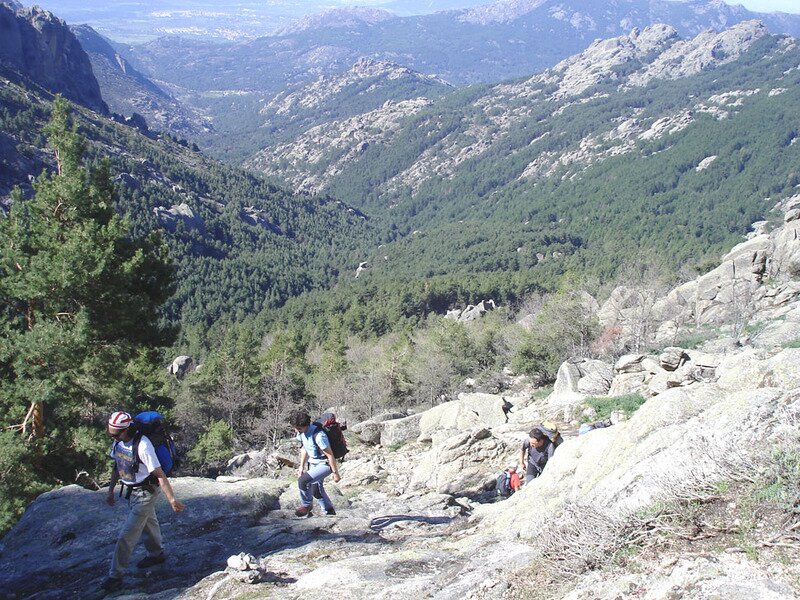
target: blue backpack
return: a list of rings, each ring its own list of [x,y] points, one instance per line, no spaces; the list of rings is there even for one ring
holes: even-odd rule
[[[167,429],[164,417],[158,411],[146,411],[135,416],[133,420],[136,428],[133,445],[133,473],[139,468],[140,460],[138,453],[138,444],[142,436],[146,436],[152,443],[163,472],[168,476],[177,465],[177,460],[174,442]]]

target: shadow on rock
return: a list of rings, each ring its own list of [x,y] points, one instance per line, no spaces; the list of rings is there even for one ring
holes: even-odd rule
[[[447,517],[441,516],[435,517],[423,516],[401,515],[389,515],[373,518],[370,522],[369,528],[373,531],[379,531],[387,527],[392,524],[403,521],[419,522],[434,525],[450,524],[453,520],[453,517]]]

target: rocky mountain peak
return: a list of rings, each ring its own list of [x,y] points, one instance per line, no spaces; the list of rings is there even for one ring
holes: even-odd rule
[[[103,99],[88,56],[64,21],[47,11],[37,7],[24,8],[13,3],[2,3],[0,7],[0,63],[28,78],[53,93],[59,93],[68,99],[104,114],[109,112]]]
[[[343,8],[335,8],[308,16],[286,27],[277,30],[273,35],[280,36],[294,34],[309,30],[321,28],[344,28],[353,27],[363,24],[372,25],[395,18],[394,14],[388,10],[365,7],[347,7]]]
[[[703,70],[735,60],[750,48],[754,42],[768,35],[767,28],[759,21],[752,20],[740,23],[720,33],[710,29],[688,40],[681,40],[674,27],[664,24],[658,24],[647,27],[643,30],[635,29],[628,35],[593,42],[586,50],[561,62],[553,68],[552,73],[563,75],[556,97],[575,96],[600,83],[620,80],[619,66],[637,62],[644,64],[628,77],[628,85],[641,86],[654,79],[677,79],[695,74]]]
[[[630,85],[644,85],[652,79],[675,79],[692,75],[710,67],[727,63],[737,59],[751,47],[758,40],[769,35],[767,28],[760,21],[750,20],[741,23],[721,32],[708,30],[689,40],[677,41],[657,57],[643,72],[632,75],[629,80]]]
[[[463,15],[459,17],[459,21],[486,25],[493,23],[508,23],[534,10],[547,3],[549,0],[501,0],[497,2],[465,11]]]
[[[352,77],[360,78],[385,77],[391,80],[398,79],[402,77],[410,77],[422,80],[436,81],[444,85],[450,85],[433,75],[428,75],[417,72],[405,66],[386,60],[381,60],[365,57],[361,57],[353,66],[344,77],[348,79]]]

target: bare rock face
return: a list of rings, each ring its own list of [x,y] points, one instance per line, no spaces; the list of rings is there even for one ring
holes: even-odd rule
[[[172,232],[177,226],[178,222],[182,222],[190,229],[204,230],[205,224],[202,218],[185,202],[180,204],[171,206],[169,209],[161,207],[156,207],[152,210],[156,216],[163,225]]]
[[[620,80],[619,69],[622,65],[643,59],[649,55],[664,52],[679,39],[675,29],[667,25],[656,25],[647,28],[643,31],[635,30],[628,36],[595,41],[583,52],[560,63],[553,68],[554,73],[563,74],[556,97],[576,96],[601,83]]]
[[[646,402],[630,420],[585,436],[566,440],[560,447],[534,486],[526,487],[501,506],[481,507],[480,513],[498,534],[507,538],[535,539],[547,532],[548,525],[560,508],[572,503],[606,509],[612,514],[622,517],[671,495],[677,485],[684,489],[728,476],[725,464],[717,459],[721,456],[730,457],[734,471],[753,461],[765,442],[773,437],[785,419],[784,413],[796,414],[800,409],[800,398],[796,390],[788,392],[772,387],[731,391],[714,384],[670,389]],[[797,357],[785,356],[780,363],[786,365]],[[519,514],[531,515],[526,519],[518,519]],[[687,469],[695,474],[689,477]]]
[[[5,591],[14,590],[24,598],[37,593],[44,598],[85,597],[87,578],[102,578],[107,572],[118,532],[128,513],[127,502],[119,499],[112,508],[104,503],[105,491],[89,491],[74,484],[41,496],[32,504],[16,527],[0,542],[0,585]],[[172,478],[172,485],[177,497],[191,507],[181,514],[173,513],[164,499],[158,501],[157,512],[170,562],[169,570],[160,576],[161,582],[148,582],[148,573],[133,568],[126,581],[127,586],[143,590],[188,585],[224,566],[230,553],[228,548],[232,539],[241,548],[253,548],[275,531],[265,527],[253,527],[262,512],[275,506],[287,483],[268,479],[253,479],[236,483],[219,483],[204,478]],[[61,572],[57,579],[48,570],[54,566]],[[140,559],[135,553],[133,563]]]
[[[786,213],[786,223],[772,239],[772,252],[769,271],[770,275],[781,280],[800,280],[800,222],[794,213],[800,213],[797,208]]]
[[[797,317],[800,297],[800,219],[795,218],[800,196],[794,196],[779,203],[775,209],[784,211],[784,223],[770,232],[753,233],[723,256],[719,266],[699,278],[680,285],[661,297],[655,297],[623,287],[615,289],[600,311],[599,316],[604,326],[620,328],[620,340],[635,340],[639,334],[637,328],[646,322],[653,332],[655,343],[668,343],[676,340],[687,326],[729,327],[735,343],[775,348],[798,339],[800,328]],[[761,331],[749,337],[740,338],[738,333],[746,322],[760,323]],[[635,372],[635,359],[628,357],[620,360],[631,365],[618,364],[617,372]],[[677,357],[676,353],[672,358],[666,357],[663,366],[669,370]]]
[[[103,99],[88,56],[66,24],[49,12],[36,7],[28,8],[16,7],[6,4],[0,4],[0,62],[24,75],[51,92],[61,94],[66,98],[107,116],[108,109]]]
[[[692,597],[696,600],[710,600],[718,598],[729,600],[781,600],[797,597],[789,584],[770,578],[764,571],[743,555],[722,554],[718,556],[668,557],[646,573],[637,575],[627,572],[606,573],[602,576],[593,575],[565,596],[562,600],[614,600],[625,596],[628,591],[633,589],[666,590],[692,590]]]
[[[712,66],[719,65],[735,60],[750,48],[755,42],[769,34],[767,28],[759,21],[747,21],[722,32],[707,31],[690,40],[676,42],[654,60],[644,72],[633,75],[629,80],[629,84],[639,86],[646,85],[651,79],[676,79],[693,75]]]
[[[734,390],[758,388],[775,388],[785,390],[791,390],[797,388],[800,381],[800,349],[787,349],[770,358],[762,351],[754,349],[749,349],[744,352],[736,354],[722,361],[717,368],[718,386],[730,390]]]

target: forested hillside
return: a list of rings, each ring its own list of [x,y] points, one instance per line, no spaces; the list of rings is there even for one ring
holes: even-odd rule
[[[718,36],[709,35],[683,42],[668,27],[600,43],[540,76],[489,87],[468,88],[433,103],[408,105],[405,112],[376,111],[311,130],[293,142],[267,149],[249,163],[294,185],[346,198],[371,214],[386,214],[404,237],[400,243],[372,254],[375,271],[428,276],[456,272],[558,267],[607,279],[632,257],[666,255],[682,265],[700,267],[732,245],[775,203],[772,199],[798,185],[796,136],[800,115],[798,91],[800,52],[793,40],[770,36],[752,23]],[[717,43],[726,49],[699,67],[691,53],[702,55]],[[666,63],[676,65],[673,72],[664,71]]]
[[[177,291],[165,308],[163,318],[170,323],[212,322],[221,318],[241,319],[245,315],[282,304],[289,297],[333,283],[342,269],[355,269],[365,247],[374,247],[376,235],[364,216],[336,200],[306,196],[296,196],[258,177],[208,159],[167,135],[148,136],[136,129],[75,108],[81,132],[89,138],[88,155],[93,162],[108,157],[118,196],[118,209],[130,217],[134,234],[143,235],[155,230],[162,230],[178,272]],[[42,150],[44,141],[41,131],[51,109],[48,96],[5,79],[0,80],[0,126],[2,130],[4,159],[11,168],[2,175],[5,194],[16,183],[29,191],[28,176],[53,167],[53,155]]]

